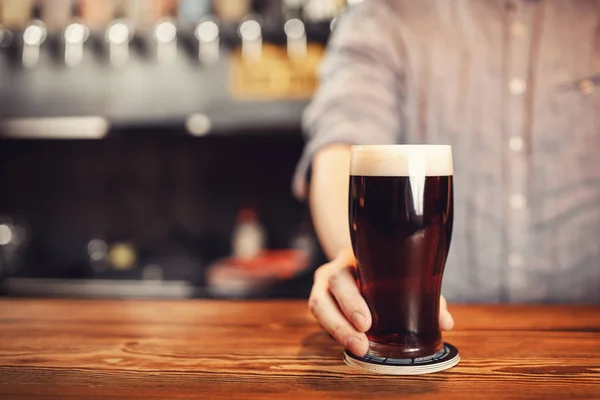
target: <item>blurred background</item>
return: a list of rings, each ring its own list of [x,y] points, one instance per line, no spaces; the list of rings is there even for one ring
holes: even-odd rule
[[[0,0],[0,291],[1,295],[118,298],[182,298],[205,297],[232,298],[307,297],[314,269],[323,259],[306,206],[293,199],[290,189],[291,177],[303,146],[300,124],[302,113],[317,85],[316,73],[335,20],[352,2],[331,0]]]

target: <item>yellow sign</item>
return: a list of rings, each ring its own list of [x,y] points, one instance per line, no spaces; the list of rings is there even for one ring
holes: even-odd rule
[[[243,58],[239,49],[232,56],[230,76],[230,90],[235,98],[241,100],[270,100],[301,99],[310,98],[316,89],[318,83],[317,74],[324,52],[323,46],[314,44],[308,44],[306,56],[289,58],[286,47],[267,44],[262,47],[261,57],[257,60],[248,60]]]

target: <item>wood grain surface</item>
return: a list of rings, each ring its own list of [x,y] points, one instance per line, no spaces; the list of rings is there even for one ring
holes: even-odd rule
[[[0,399],[116,399],[135,398],[158,399],[364,399],[369,398],[436,399],[600,399],[600,307],[554,306],[452,306],[451,310],[457,322],[455,330],[445,334],[445,339],[459,348],[462,358],[460,365],[443,373],[412,377],[394,377],[370,375],[346,366],[342,360],[342,349],[319,328],[308,312],[304,301],[243,302],[209,301],[162,301],[0,300]]]

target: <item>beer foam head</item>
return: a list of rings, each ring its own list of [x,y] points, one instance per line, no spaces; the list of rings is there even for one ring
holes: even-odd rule
[[[416,176],[453,176],[452,148],[447,145],[368,145],[366,146],[352,146],[352,152],[350,174],[356,176],[382,176],[393,177]]]

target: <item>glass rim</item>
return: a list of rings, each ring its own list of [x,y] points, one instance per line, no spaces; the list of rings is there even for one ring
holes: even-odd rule
[[[361,145],[353,146],[350,155],[350,175],[357,176],[395,176],[399,177],[423,175],[428,176],[447,176],[454,175],[452,145],[404,145]]]
[[[441,150],[444,149],[451,150],[453,145],[443,144],[375,144],[373,145],[352,145],[351,148],[352,150],[371,149],[391,150],[404,149],[430,149],[432,150],[437,149]]]

